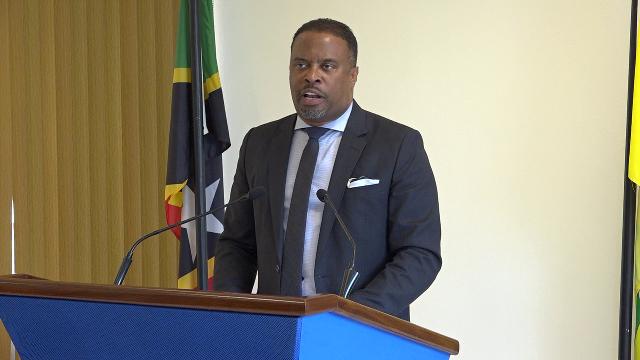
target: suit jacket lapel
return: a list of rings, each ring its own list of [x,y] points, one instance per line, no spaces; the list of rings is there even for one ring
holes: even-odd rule
[[[352,111],[340,143],[333,169],[328,189],[328,193],[339,211],[348,180],[366,144],[366,135],[367,131],[365,113],[354,100]],[[321,264],[321,260],[325,253],[327,244],[335,221],[335,217],[331,209],[325,208],[320,229],[316,259],[316,268]],[[331,289],[316,289],[319,291],[331,291]]]
[[[294,114],[284,119],[278,128],[272,140],[268,158],[269,158],[267,170],[268,174],[268,190],[273,230],[274,247],[277,255],[278,264],[282,261],[283,243],[283,213],[286,176],[294,125],[295,125],[296,115]]]

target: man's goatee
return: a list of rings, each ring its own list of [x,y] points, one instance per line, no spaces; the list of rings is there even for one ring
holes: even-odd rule
[[[327,110],[319,109],[298,109],[298,114],[302,119],[307,120],[317,120],[323,118],[326,114]]]

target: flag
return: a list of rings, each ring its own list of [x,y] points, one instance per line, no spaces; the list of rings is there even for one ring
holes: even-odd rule
[[[635,223],[635,234],[634,251],[635,255],[634,268],[634,288],[636,312],[635,331],[635,359],[640,359],[640,283],[640,246],[638,216],[637,206],[638,204],[638,185],[640,185],[640,74],[638,61],[639,57],[638,48],[636,44],[635,54],[634,79],[634,84],[632,102],[631,131],[629,142],[628,167],[628,177],[634,183],[636,200]]]
[[[636,54],[635,58],[636,62],[634,68],[634,80],[633,103],[631,124],[630,147],[629,153],[628,174],[629,178],[637,185],[640,184],[640,106],[640,74],[638,60],[640,58],[637,45],[635,50]]]
[[[167,224],[172,224],[195,215],[195,190],[192,118],[191,83],[192,79],[189,41],[190,37],[189,4],[188,0],[181,0],[176,45],[176,57],[173,77],[171,121],[165,194],[164,198]],[[222,154],[230,145],[230,143],[222,92],[216,58],[212,0],[198,0],[200,16],[200,29],[202,56],[202,75],[204,99],[203,138],[203,154],[205,165],[206,207],[207,211],[224,203],[224,196],[222,174]],[[173,229],[174,234],[180,242],[178,278],[178,287],[188,289],[197,288],[196,242],[195,221]],[[216,242],[223,229],[222,220],[223,210],[206,217],[208,250],[209,288],[212,288],[213,266]]]

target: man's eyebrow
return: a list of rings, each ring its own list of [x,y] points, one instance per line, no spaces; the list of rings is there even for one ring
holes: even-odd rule
[[[319,61],[319,63],[326,63],[328,62],[335,63],[339,62],[335,59],[333,58],[324,58]],[[290,60],[292,61],[299,61],[310,62],[308,59],[300,57],[295,57]]]

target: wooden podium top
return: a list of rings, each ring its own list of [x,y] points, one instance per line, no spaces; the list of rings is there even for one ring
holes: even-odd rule
[[[416,341],[454,355],[460,351],[458,341],[403,320],[335,295],[320,295],[304,298],[258,295],[187,290],[104,285],[50,281],[21,274],[0,276],[0,295],[7,295],[118,303],[168,307],[281,315],[298,317],[325,312],[333,312]]]

